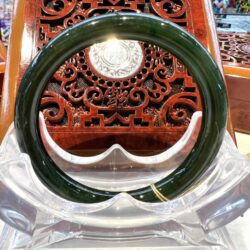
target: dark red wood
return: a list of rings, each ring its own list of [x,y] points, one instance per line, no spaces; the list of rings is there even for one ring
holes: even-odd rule
[[[141,68],[135,75],[126,79],[107,79],[96,72],[88,61],[88,50],[83,51],[74,56],[60,68],[51,80],[42,100],[42,109],[46,120],[46,124],[50,134],[59,145],[72,152],[86,155],[99,153],[115,143],[119,143],[129,151],[138,154],[153,154],[158,153],[170,147],[178,141],[186,130],[193,112],[201,109],[201,105],[197,87],[184,66],[175,58],[167,52],[150,44],[142,44],[145,59]],[[206,34],[202,15],[196,11],[197,24],[191,14],[191,3],[187,1],[145,1],[141,0],[129,1],[55,1],[39,2],[37,13],[40,13],[37,24],[38,38],[38,47],[40,48],[63,30],[89,17],[119,11],[130,11],[139,13],[144,12],[156,15],[174,22],[185,28],[196,35],[202,42],[206,44]]]
[[[114,143],[119,143],[131,152],[138,154],[152,154],[160,152],[174,145],[181,137],[187,129],[193,112],[202,109],[198,90],[196,84],[188,73],[184,65],[166,51],[149,44],[141,44],[145,59],[140,68],[134,75],[124,79],[109,80],[96,72],[88,61],[88,50],[80,51],[59,68],[57,72],[51,79],[41,101],[41,109],[45,116],[47,128],[53,139],[62,147],[71,152],[84,155],[93,155],[106,149]],[[119,11],[141,13],[146,13],[158,16],[176,23],[195,35],[206,47],[208,43],[205,17],[202,0],[81,0],[33,0],[27,2],[25,18],[25,29],[29,36],[29,44],[33,45],[21,57],[21,66],[19,82],[27,66],[40,48],[63,30],[89,17]]]

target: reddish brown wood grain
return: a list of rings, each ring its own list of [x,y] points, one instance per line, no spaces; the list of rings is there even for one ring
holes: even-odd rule
[[[25,9],[28,5],[26,0],[19,0],[14,2],[14,3],[11,32],[9,41],[8,54],[6,63],[6,67],[4,80],[2,94],[2,99],[0,108],[0,142],[1,142],[7,131],[10,125],[13,121],[14,115],[15,100],[18,87],[20,79],[20,73],[23,68],[25,68],[20,62],[21,58],[21,54],[26,50],[27,54],[32,47],[28,47],[28,50],[25,42],[27,38],[33,35],[33,30],[31,33],[25,32],[25,23],[28,17],[27,16],[28,13],[26,11],[26,19],[25,16]]]

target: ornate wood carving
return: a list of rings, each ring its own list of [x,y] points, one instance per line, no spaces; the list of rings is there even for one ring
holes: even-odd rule
[[[250,119],[250,91],[249,87],[250,79],[250,34],[240,33],[218,33],[220,47],[223,63],[225,70],[226,74],[226,79],[228,87],[228,92],[230,100],[231,111],[232,115],[232,122],[235,130],[246,133],[250,133],[250,127],[249,123]]]
[[[172,146],[183,134],[186,130],[193,112],[202,109],[198,90],[196,85],[183,64],[168,52],[149,43],[140,43],[143,52],[144,60],[136,73],[131,76],[120,79],[109,79],[96,71],[89,59],[89,48],[79,52],[62,65],[51,79],[41,101],[41,109],[44,113],[48,130],[57,143],[62,147],[79,154],[94,154],[107,148],[116,142],[137,154],[150,154],[160,152]],[[37,48],[42,48],[51,39],[67,28],[90,17],[120,11],[153,14],[176,23],[197,36],[206,45],[205,27],[194,23],[200,18],[197,14],[192,16],[191,2],[187,0],[97,0],[72,0],[68,1],[56,0],[39,0],[37,6]]]
[[[250,34],[238,33],[219,33],[218,35],[219,39],[221,54],[223,62],[223,63],[228,65],[241,67],[250,68]]]
[[[42,47],[52,38],[58,34],[63,30],[90,17],[119,11],[141,13],[147,13],[155,15],[171,21],[185,28],[190,32],[195,34],[203,43],[206,43],[206,33],[205,28],[201,28],[204,23],[198,15],[191,15],[191,4],[192,0],[118,0],[73,0],[69,1],[57,0],[38,0],[38,20],[39,18],[38,27],[39,34],[38,43],[38,47]],[[196,19],[200,21],[200,27],[195,23]],[[201,4],[196,2],[197,8]]]

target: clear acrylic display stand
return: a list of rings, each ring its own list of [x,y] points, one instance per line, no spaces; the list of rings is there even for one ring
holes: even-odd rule
[[[13,125],[12,125],[0,147],[0,218],[6,223],[2,231],[0,242],[0,249],[33,249],[37,248],[90,249],[229,249],[237,249],[228,235],[224,226],[242,214],[249,208],[250,200],[250,162],[238,152],[230,136],[226,134],[221,148],[214,162],[194,187],[179,198],[170,201],[159,203],[145,203],[137,201],[124,192],[105,202],[94,204],[84,204],[76,203],[62,199],[50,191],[40,182],[33,169],[28,155],[21,153],[18,146]],[[88,185],[92,186],[98,184],[100,189],[118,190],[117,186],[125,191],[133,182],[136,187],[141,187],[157,181],[171,172],[181,161],[178,156],[182,155],[182,161],[192,148],[189,139],[196,139],[197,135],[193,132],[197,130],[201,116],[197,114],[192,119],[190,127],[177,146],[151,159],[158,163],[153,168],[153,161],[146,172],[140,165],[140,159],[130,155],[117,145],[105,152],[96,160],[95,164],[105,164],[112,161],[111,175],[107,175],[102,171],[92,171],[85,166],[85,162],[75,156],[70,155],[55,146],[47,134],[40,116],[40,123],[41,131],[47,149],[63,170],[73,178],[85,183],[89,180]],[[119,164],[129,161],[133,171],[125,171],[126,175],[116,175]],[[171,168],[165,168],[164,162],[172,163]]]

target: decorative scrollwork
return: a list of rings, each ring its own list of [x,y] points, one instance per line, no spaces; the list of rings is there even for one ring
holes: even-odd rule
[[[141,120],[141,124],[150,128],[150,129],[157,128],[167,129],[175,127],[187,127],[194,111],[201,110],[201,105],[197,88],[191,77],[187,73],[185,66],[180,67],[181,63],[167,52],[162,50],[158,47],[145,43],[140,44],[145,50],[145,59],[142,66],[135,74],[124,79],[111,79],[103,77],[92,69],[91,71],[88,58],[89,49],[77,53],[58,69],[48,85],[48,90],[53,88],[58,89],[63,99],[63,103],[69,103],[73,117],[79,116],[78,127],[94,126],[100,128],[108,127],[114,129],[119,129],[120,126],[139,126],[138,119]],[[45,107],[44,114],[48,122],[55,124],[56,122]],[[82,112],[78,114],[80,107]],[[165,55],[161,57],[157,54]],[[60,119],[57,124],[61,124]]]
[[[250,36],[249,34],[229,33],[219,33],[218,35],[219,39],[221,54],[223,62],[224,63],[237,66],[246,67],[250,67]]]
[[[152,44],[132,41],[134,47],[130,50],[132,61],[124,54],[121,61],[129,61],[128,66],[121,68],[119,62],[116,62],[119,67],[115,70],[111,71],[105,68],[107,63],[112,62],[113,58],[108,58],[110,62],[103,61],[94,46],[80,51],[67,60],[55,73],[48,83],[47,89],[42,100],[42,110],[44,114],[48,131],[73,131],[79,133],[85,133],[88,128],[107,131],[112,134],[128,128],[132,131],[139,128],[147,129],[150,133],[180,131],[180,134],[171,136],[168,146],[173,145],[187,129],[191,117],[194,112],[202,109],[198,88],[184,65],[170,53]],[[119,12],[149,13],[174,22],[194,34],[201,31],[201,24],[196,25],[191,14],[190,0],[154,0],[150,1],[142,0],[64,0],[38,0],[39,21],[37,25],[38,34],[37,47],[41,48],[62,31],[88,18],[108,13]],[[205,43],[203,30],[201,40]],[[195,18],[200,21],[200,16]]]
[[[184,124],[188,125],[190,121],[191,115],[192,113],[198,109],[201,104],[198,102],[195,93],[191,93],[184,92],[175,94],[168,99],[163,106],[162,111],[163,114],[165,114],[165,118],[163,115],[164,120],[162,121],[165,123],[169,121],[169,120],[175,124]]]
[[[40,105],[41,109],[42,110],[45,117],[46,122],[50,124],[55,124],[63,126],[72,127],[73,116],[72,115],[72,110],[70,104],[63,98],[58,94],[54,92],[50,91],[45,91]]]
[[[41,14],[40,19],[43,20],[43,19],[48,20],[55,20],[63,18],[69,14],[75,9],[77,2],[77,0],[64,1],[62,0],[46,0],[44,1],[40,1]]]
[[[41,48],[52,38],[58,34],[63,30],[79,22],[91,17],[114,12],[134,12],[138,13],[143,12],[153,14],[176,23],[191,32],[195,33],[192,23],[190,6],[189,1],[191,0],[154,0],[150,1],[142,0],[99,0],[84,0],[86,1],[78,0],[39,0],[38,8],[40,22],[38,27],[39,32],[38,47]]]
[[[188,1],[186,0],[151,0],[151,5],[153,9],[156,14],[163,18],[179,24],[180,25],[185,27],[189,29],[188,14],[189,16],[190,14],[191,13],[186,13],[189,11],[188,6]]]

